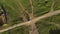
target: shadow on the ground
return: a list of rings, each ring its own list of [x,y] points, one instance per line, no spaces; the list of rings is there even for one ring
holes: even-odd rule
[[[49,33],[52,34],[60,34],[60,29],[56,29],[58,30],[50,30]]]

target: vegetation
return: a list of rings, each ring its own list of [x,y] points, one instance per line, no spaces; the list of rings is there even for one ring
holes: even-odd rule
[[[0,6],[3,5],[7,13],[7,16],[8,16],[8,25],[5,26],[3,25],[2,28],[5,29],[5,27],[6,27],[6,28],[10,26],[12,26],[23,22],[26,22],[36,18],[35,18],[43,15],[47,13],[52,12],[57,10],[60,10],[60,4],[59,3],[60,3],[60,0],[0,0]],[[59,23],[60,22],[60,14],[56,15],[53,16],[39,20],[37,23],[28,25],[27,24],[4,32],[6,32],[0,33],[0,34],[34,34],[33,32],[36,30],[36,33],[35,34],[37,33],[37,34],[50,34],[50,32],[49,31],[52,29],[52,30],[60,29],[60,27],[56,26],[59,25],[60,26],[60,23]],[[56,24],[58,24],[56,25]],[[6,27],[6,26],[8,26]],[[35,30],[34,30],[35,29]],[[34,30],[34,31],[33,30]],[[32,32],[31,32],[32,31]]]

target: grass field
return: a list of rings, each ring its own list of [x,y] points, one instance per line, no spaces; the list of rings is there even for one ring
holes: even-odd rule
[[[19,3],[20,1],[22,3],[22,4],[25,8],[25,9],[30,11],[31,13],[31,7],[29,1],[29,0],[0,0],[0,7],[3,3],[5,9],[7,12],[7,13],[9,20],[9,25],[11,25],[11,26],[15,24],[23,22],[20,20],[20,17],[21,13],[20,15],[21,7],[20,8]],[[57,24],[60,24],[60,14],[55,16],[54,16],[43,19],[40,21],[39,20],[37,24],[36,22],[36,26],[39,32],[39,34],[49,34],[49,30],[51,29],[55,30],[53,29],[58,29],[60,28],[55,26],[57,25],[52,25],[47,23],[53,22]],[[51,8],[52,0],[48,0],[47,2],[44,0],[33,0],[34,12],[34,16],[36,17],[40,16],[49,12]],[[20,26],[22,27],[18,27],[14,29],[1,33],[0,34],[28,34],[29,33],[28,30],[29,32],[29,27],[27,26],[28,27],[24,26]],[[55,0],[54,10],[59,10],[60,8],[60,0]],[[26,29],[26,31],[23,30]],[[18,1],[19,1],[18,3],[17,1]]]

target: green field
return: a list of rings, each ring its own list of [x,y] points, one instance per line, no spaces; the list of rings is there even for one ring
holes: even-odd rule
[[[21,13],[20,15],[21,9],[20,5],[19,7],[19,2],[24,6],[27,11],[28,9],[31,13],[31,7],[29,1],[29,0],[0,0],[0,6],[3,4],[6,11],[9,19],[8,26],[10,26],[11,24],[11,26],[15,24],[23,22],[23,21],[20,20],[20,17]],[[39,34],[49,34],[50,29],[55,30],[55,29],[59,29],[60,28],[55,25],[52,25],[48,23],[54,22],[56,24],[60,24],[60,14],[59,14],[57,15],[43,19],[37,22],[39,23],[36,23],[36,26],[39,32]],[[52,0],[47,0],[47,2],[44,0],[33,0],[34,12],[34,16],[37,17],[43,15],[47,13],[51,10]],[[11,30],[1,33],[0,34],[28,34],[29,33],[28,30],[29,32],[29,27],[27,26],[28,27],[24,26],[20,26],[20,27],[15,28]],[[54,6],[54,10],[59,10],[60,8],[60,0],[54,0],[55,2]],[[23,30],[27,29],[26,30],[26,31]],[[20,1],[18,2],[16,1]]]

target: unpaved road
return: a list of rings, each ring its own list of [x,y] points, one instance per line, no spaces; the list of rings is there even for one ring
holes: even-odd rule
[[[5,29],[1,30],[0,29],[0,33],[3,32],[7,31],[20,26],[28,24],[35,23],[40,20],[54,15],[60,14],[60,10],[58,10],[56,11],[50,12],[41,16],[38,17],[30,21],[24,23],[20,23],[16,25],[14,25]]]

